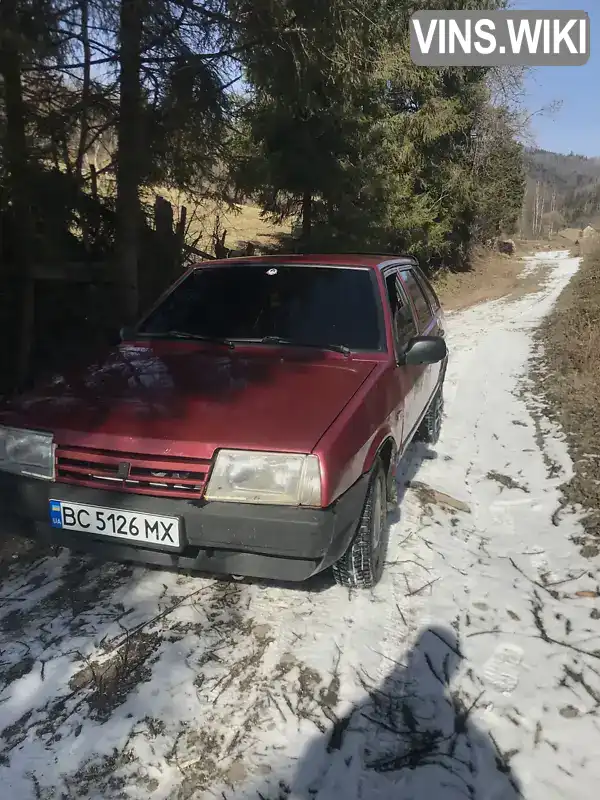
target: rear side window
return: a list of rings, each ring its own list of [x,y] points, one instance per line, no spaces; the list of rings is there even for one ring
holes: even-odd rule
[[[430,322],[432,317],[432,313],[427,299],[423,291],[417,282],[411,270],[406,270],[401,272],[405,287],[409,294],[414,304],[420,329],[425,328]]]
[[[429,302],[431,309],[435,312],[439,310],[440,306],[440,302],[434,289],[430,282],[420,269],[415,269],[414,274],[420,286],[424,292]]]
[[[401,284],[398,272],[394,272],[386,276],[386,285],[397,346],[399,351],[407,344],[410,339],[418,335],[417,327],[414,319],[412,310]]]

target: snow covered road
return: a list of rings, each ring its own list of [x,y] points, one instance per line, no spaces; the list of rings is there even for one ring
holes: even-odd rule
[[[402,500],[392,532],[388,568],[375,592],[351,595],[321,577],[304,588],[212,580],[99,562],[66,553],[14,567],[0,588],[0,794],[11,800],[70,798],[266,799],[505,800],[522,795],[530,800],[595,799],[600,778],[600,610],[597,561],[582,559],[572,538],[581,533],[577,517],[557,513],[560,484],[570,477],[571,467],[561,435],[542,416],[525,383],[533,333],[579,264],[564,253],[545,253],[532,260],[533,269],[548,261],[548,280],[540,291],[516,300],[491,302],[447,317],[451,356],[446,385],[446,417],[441,441],[434,450],[414,445],[398,476]]]

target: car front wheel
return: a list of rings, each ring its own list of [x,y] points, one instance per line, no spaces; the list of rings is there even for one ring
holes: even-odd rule
[[[382,575],[387,551],[389,528],[387,518],[386,480],[383,467],[379,461],[374,469],[366,499],[355,535],[348,549],[341,559],[332,566],[334,580],[340,585],[353,588],[372,588],[378,583]]]

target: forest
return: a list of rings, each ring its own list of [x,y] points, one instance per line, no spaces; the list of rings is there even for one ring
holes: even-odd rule
[[[563,155],[539,149],[532,149],[525,152],[525,162],[527,174],[526,188],[520,225],[523,235],[535,238],[544,235],[550,234],[565,226],[582,228],[590,224],[596,228],[600,222],[600,158],[588,158],[574,154]]]
[[[56,361],[106,341],[150,304],[192,258],[213,256],[200,248],[192,219],[214,228],[213,243],[219,244],[218,210],[251,203],[269,220],[289,223],[293,234],[280,243],[285,250],[407,251],[416,254],[428,270],[467,268],[470,248],[514,231],[521,217],[526,179],[520,115],[512,100],[519,87],[520,75],[479,68],[429,69],[415,66],[409,57],[408,18],[418,4],[404,0],[125,0],[2,0],[0,7],[0,257],[1,393],[24,384]],[[431,0],[427,8],[481,9],[477,0]],[[580,186],[557,186],[561,214],[568,191],[578,198]],[[164,199],[175,191],[186,202],[175,207]],[[504,0],[485,4],[485,8],[503,8]]]

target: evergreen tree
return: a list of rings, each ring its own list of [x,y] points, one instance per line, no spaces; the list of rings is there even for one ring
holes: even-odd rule
[[[429,69],[416,66],[409,56],[409,19],[415,3],[363,3],[358,0],[337,0],[331,4],[307,3],[297,0],[263,0],[257,3],[231,3],[232,12],[242,24],[242,43],[269,25],[268,45],[249,51],[242,57],[251,93],[239,146],[239,187],[258,198],[265,211],[278,219],[298,217],[304,245],[312,248],[341,247],[412,251],[433,264],[464,262],[471,241],[512,225],[518,214],[522,189],[521,152],[507,124],[501,125],[502,111],[491,109],[487,70],[476,68]],[[481,3],[465,0],[451,4],[458,9],[481,8]],[[486,8],[502,8],[505,3],[489,1]]]

